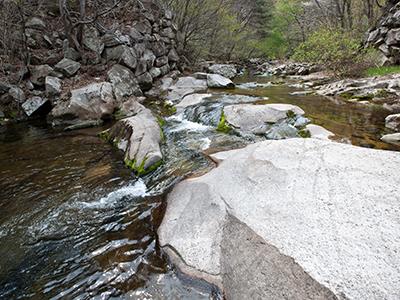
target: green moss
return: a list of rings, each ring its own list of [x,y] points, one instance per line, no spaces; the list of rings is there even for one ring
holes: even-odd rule
[[[346,92],[339,95],[342,96],[340,97],[347,99],[347,100],[352,99],[354,95],[352,93]]]
[[[132,160],[126,159],[124,161],[126,166],[130,168],[132,170],[139,176],[143,176],[150,173],[154,171],[158,168],[163,164],[163,161],[161,160],[151,166],[147,169],[144,168],[145,165],[147,160],[147,158],[146,156],[142,162],[141,162],[139,166],[137,166],[136,160]]]
[[[164,127],[166,124],[165,118],[164,120],[162,117],[157,116],[157,121],[160,127]]]
[[[109,130],[104,130],[106,131],[103,131],[99,133],[98,132],[98,137],[107,142],[111,141],[110,140],[110,134]]]
[[[176,113],[177,112],[177,108],[173,105],[170,104],[166,102],[164,102],[164,108],[166,115],[172,115]]]
[[[386,97],[390,96],[390,94],[387,90],[383,89],[378,90],[375,94],[375,97],[382,98],[388,98]]]
[[[219,124],[218,123],[217,130],[218,132],[227,133],[229,133],[232,129],[228,124],[226,120],[226,118],[223,111],[222,112]]]
[[[121,109],[118,108],[114,111],[113,115],[114,119],[119,120],[123,119],[127,117],[125,114],[125,113],[122,112]]]
[[[292,119],[296,117],[295,111],[294,113],[292,110],[289,110],[286,114],[288,118]]]
[[[300,137],[305,138],[311,138],[311,134],[309,130],[305,129],[303,129],[299,131],[298,134]]]

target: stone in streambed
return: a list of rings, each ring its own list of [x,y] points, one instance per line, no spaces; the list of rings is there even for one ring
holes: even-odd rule
[[[400,133],[396,133],[392,134],[389,134],[385,135],[380,139],[383,141],[387,143],[393,144],[396,145],[400,145]]]
[[[243,149],[214,154],[213,159],[220,162],[219,167],[201,177],[188,179],[178,184],[168,196],[166,213],[158,232],[160,244],[173,261],[183,272],[216,284],[225,292],[227,299],[396,299],[400,297],[399,248],[400,234],[398,216],[400,201],[397,171],[400,167],[400,157],[397,152],[374,150],[314,139],[292,139],[280,141],[267,141],[251,145]]]
[[[163,157],[161,151],[160,146],[163,134],[157,120],[153,115],[150,110],[137,103],[135,109],[137,113],[133,116],[119,121],[107,131],[103,132],[101,136],[108,141],[112,143],[125,153],[125,164],[139,175],[143,175],[157,168],[162,162]]]
[[[209,88],[234,88],[235,86],[235,84],[229,79],[223,76],[216,74],[208,74],[207,77],[207,84]]]
[[[385,121],[386,127],[395,131],[396,131],[400,130],[400,114],[394,114],[386,117]]]
[[[276,123],[287,118],[292,114],[295,116],[300,116],[304,115],[304,111],[300,108],[296,106],[287,104],[270,104],[262,105],[242,104],[237,105],[232,105],[224,107],[224,114],[226,121],[229,125],[242,131],[255,133],[266,132],[268,125]]]
[[[234,65],[224,64],[214,64],[208,68],[208,71],[211,73],[220,75],[227,78],[231,79],[237,76],[237,70],[235,66]]]

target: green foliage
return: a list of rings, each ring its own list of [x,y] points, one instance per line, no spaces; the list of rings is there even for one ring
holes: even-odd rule
[[[365,71],[365,75],[368,76],[372,77],[373,76],[382,76],[392,74],[400,73],[400,66],[384,66],[380,67],[373,67],[369,68]]]
[[[372,57],[375,56],[375,52],[371,50],[364,50],[360,49],[360,44],[358,40],[354,38],[348,33],[338,30],[323,28],[312,33],[305,42],[300,44],[295,50],[294,54],[291,58],[296,61],[320,64],[331,70],[338,76],[361,76],[364,69],[373,63]]]
[[[273,9],[272,18],[269,31],[266,38],[259,44],[259,49],[269,57],[276,59],[285,57],[292,52],[294,48],[301,42],[302,34],[296,26],[296,21],[298,16],[304,14],[304,8],[300,0],[277,0]]]

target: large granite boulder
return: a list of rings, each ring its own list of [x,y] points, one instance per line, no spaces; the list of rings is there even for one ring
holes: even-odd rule
[[[117,100],[122,101],[127,98],[133,95],[136,96],[141,96],[142,92],[139,86],[139,84],[135,76],[131,70],[121,65],[116,64],[107,72],[108,79],[111,83],[113,87],[115,96]]]
[[[225,77],[231,79],[237,76],[237,70],[235,66],[234,65],[226,64],[214,64],[209,67],[208,70],[211,73],[220,75]]]
[[[195,277],[204,279],[219,286],[229,299],[398,299],[400,295],[400,241],[400,223],[398,213],[400,209],[400,196],[398,192],[398,170],[400,166],[400,156],[395,152],[368,149],[314,139],[291,139],[282,141],[267,141],[251,145],[243,149],[214,154],[212,158],[220,163],[218,167],[204,176],[189,179],[178,184],[168,196],[166,213],[158,232],[160,244],[172,260],[183,272]]]
[[[54,125],[65,124],[73,124],[85,120],[97,120],[110,119],[117,105],[116,101],[113,94],[113,89],[111,84],[107,82],[100,82],[91,84],[82,88],[76,89],[71,91],[71,98],[67,101],[58,103],[51,113]]]
[[[135,115],[131,117],[118,121],[114,126],[107,131],[101,133],[101,136],[116,146],[125,153],[125,164],[128,166],[138,174],[142,175],[152,171],[162,163],[162,155],[160,147],[163,134],[157,120],[153,115],[150,110],[137,103],[133,107]]]
[[[268,104],[264,105],[242,104],[230,105],[223,108],[225,120],[229,126],[239,129],[244,132],[250,132],[254,133],[265,132],[267,129],[269,124],[273,124],[290,117],[302,116],[305,112],[300,108],[296,106],[288,104]]]

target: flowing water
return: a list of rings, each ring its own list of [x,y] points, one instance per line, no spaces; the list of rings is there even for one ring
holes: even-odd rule
[[[218,133],[215,129],[219,121],[223,105],[235,103],[288,103],[300,106],[314,123],[333,131],[339,141],[367,147],[400,151],[399,147],[383,143],[379,139],[385,131],[384,118],[389,113],[382,108],[329,100],[325,98],[311,95],[290,95],[300,89],[282,85],[270,84],[267,78],[251,79],[236,90],[212,92],[213,96],[197,106],[187,108],[168,118],[164,127],[165,141],[163,148],[165,163],[155,172],[141,179],[134,176],[122,163],[122,154],[100,140],[96,135],[101,129],[89,129],[66,133],[48,128],[43,122],[4,126],[0,130],[0,299],[217,299],[222,297],[213,286],[186,277],[173,267],[158,245],[156,231],[161,221],[165,207],[165,195],[174,184],[188,176],[198,176],[212,169],[215,165],[205,153],[241,147],[264,138],[252,136]],[[247,84],[258,80],[258,84]]]

